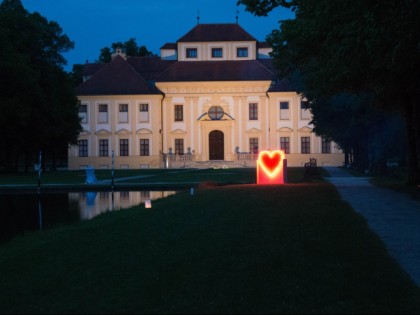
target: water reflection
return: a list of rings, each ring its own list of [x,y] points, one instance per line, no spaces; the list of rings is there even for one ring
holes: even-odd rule
[[[104,212],[123,209],[138,205],[144,204],[146,200],[154,200],[172,195],[176,193],[175,191],[118,191],[114,192],[82,192],[60,193],[41,193],[40,195],[31,193],[22,193],[0,194],[0,244],[29,231],[43,230],[56,226],[69,224],[84,220],[91,219]]]
[[[140,204],[144,204],[146,200],[154,200],[167,197],[176,193],[173,191],[120,191],[118,192],[85,192],[69,193],[69,201],[78,203],[81,221],[82,220],[90,219],[104,212],[111,210],[118,210],[131,207]]]

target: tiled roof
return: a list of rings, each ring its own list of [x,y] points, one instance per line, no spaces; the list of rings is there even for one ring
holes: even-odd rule
[[[106,64],[99,70],[88,80],[79,85],[76,89],[76,95],[119,95],[142,94],[159,94],[159,91],[149,86],[147,82],[125,59],[120,56],[116,56],[110,63]]]
[[[83,76],[92,76],[102,68],[105,64],[101,63],[86,63],[83,68]]]
[[[256,41],[256,39],[247,32],[241,27],[237,24],[198,24],[177,41],[180,42],[203,42],[226,41]]]
[[[269,88],[268,92],[295,92],[296,90],[295,86],[287,79],[283,79],[276,82]]]
[[[276,73],[277,73],[277,69],[275,67],[273,63],[273,60],[271,59],[259,59],[258,61],[271,71],[271,72]]]
[[[167,82],[216,81],[234,81],[273,80],[273,73],[265,66],[257,60],[246,60],[244,61],[198,61],[176,62],[159,76],[157,78],[157,82]]]
[[[166,43],[159,49],[175,49],[176,51],[177,47],[177,44],[175,43]]]
[[[147,80],[155,80],[157,76],[161,73],[166,69],[176,62],[175,60],[163,60],[159,57],[128,57],[127,60],[130,65],[132,65],[135,70],[140,73],[143,78]]]

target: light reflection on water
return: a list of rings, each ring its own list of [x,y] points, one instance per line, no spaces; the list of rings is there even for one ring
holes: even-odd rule
[[[79,206],[80,218],[82,220],[90,219],[104,212],[123,209],[142,204],[144,204],[146,200],[155,200],[167,197],[176,193],[175,191],[121,191],[117,192],[85,192],[69,193],[69,201],[77,202]]]
[[[116,211],[143,204],[143,208],[146,200],[154,200],[167,197],[176,193],[175,191],[103,191],[101,192],[58,192],[54,193],[44,192],[40,194],[15,192],[16,193],[0,193],[0,244],[6,242],[19,235],[32,231],[43,230],[58,226],[66,225],[93,218],[107,211]]]

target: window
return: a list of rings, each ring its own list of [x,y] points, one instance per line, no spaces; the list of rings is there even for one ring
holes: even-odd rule
[[[208,114],[211,120],[219,120],[223,117],[224,113],[224,111],[222,107],[218,106],[213,106],[209,109]]]
[[[99,156],[103,157],[107,157],[108,155],[108,140],[104,139],[100,139],[99,142]]]
[[[140,156],[149,156],[149,139],[140,139]]]
[[[237,57],[248,57],[248,48],[246,47],[238,47],[237,50]]]
[[[222,58],[223,56],[223,52],[222,48],[212,48],[212,58]]]
[[[108,123],[108,105],[106,104],[99,104],[98,122],[99,123]]]
[[[284,150],[285,154],[289,154],[290,152],[290,138],[288,137],[281,137],[280,140],[280,149],[283,150]]]
[[[184,139],[175,139],[175,154],[182,155],[184,154]]]
[[[88,105],[83,104],[81,106],[80,104],[79,111],[79,116],[81,119],[81,123],[88,123],[87,106]]]
[[[88,155],[88,140],[80,140],[78,141],[79,157],[87,157]]]
[[[256,103],[249,103],[249,120],[258,120],[258,104]]]
[[[174,110],[175,108],[175,121],[183,121],[183,105],[175,105]]]
[[[129,144],[128,139],[120,139],[120,156],[128,156],[129,154]]]
[[[304,154],[310,154],[310,137],[301,137],[301,153]]]
[[[149,108],[148,104],[139,104],[139,111],[140,115],[139,116],[139,121],[142,122],[148,122],[149,120],[149,112],[148,108]]]
[[[280,104],[280,119],[283,120],[289,120],[290,118],[289,102],[287,101],[281,101]]]
[[[249,138],[250,153],[252,153],[257,154],[258,152],[258,138]]]
[[[127,123],[128,121],[128,104],[119,104],[119,122],[122,123]]]
[[[301,100],[301,106],[300,104],[301,112],[301,119],[304,120],[308,120],[312,117],[311,116],[309,108],[309,103],[310,102]]]
[[[187,48],[186,51],[186,58],[197,58],[197,48]]]
[[[328,140],[324,138],[322,138],[322,153],[331,153],[331,142]]]

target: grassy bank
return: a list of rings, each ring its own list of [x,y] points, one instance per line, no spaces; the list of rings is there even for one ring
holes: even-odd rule
[[[96,219],[71,226],[26,235],[0,247],[0,313],[334,313],[420,313],[420,291],[388,255],[383,244],[368,228],[366,222],[341,200],[332,185],[318,182],[272,186],[239,185],[198,189],[194,195],[183,193],[154,202],[152,210],[141,207],[102,215]]]

